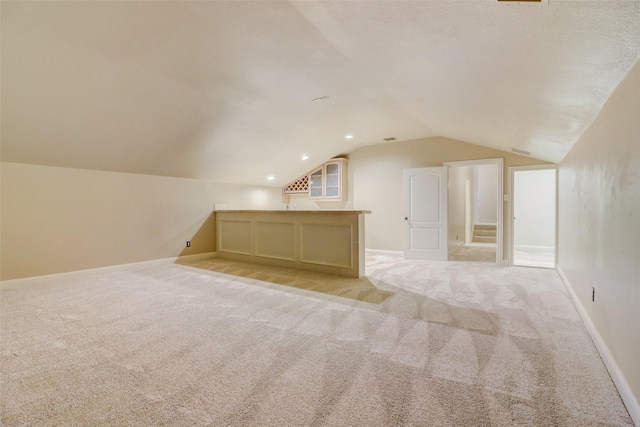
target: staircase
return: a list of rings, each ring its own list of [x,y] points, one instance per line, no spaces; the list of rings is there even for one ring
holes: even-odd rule
[[[496,225],[474,224],[472,238],[472,242],[477,243],[491,243],[495,244],[496,242],[497,229]]]

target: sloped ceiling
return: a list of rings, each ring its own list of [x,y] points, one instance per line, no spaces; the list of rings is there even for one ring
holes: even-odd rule
[[[559,162],[590,123],[640,53],[640,1],[545,1],[539,4],[432,0],[419,2],[284,2],[1,2],[2,161],[205,179],[252,184],[267,184],[267,174],[277,178],[268,184],[282,185],[329,158],[395,137],[398,141],[443,136],[508,151],[513,147],[532,152],[532,157]]]

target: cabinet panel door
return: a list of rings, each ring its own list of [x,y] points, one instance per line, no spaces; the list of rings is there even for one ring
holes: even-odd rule
[[[323,168],[320,168],[312,173],[310,176],[309,189],[309,198],[323,198]]]
[[[325,191],[325,197],[330,198],[340,198],[340,193],[341,178],[340,163],[327,163],[326,166]]]

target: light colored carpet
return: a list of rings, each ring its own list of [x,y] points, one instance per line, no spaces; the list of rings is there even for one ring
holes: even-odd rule
[[[449,253],[449,261],[463,261],[486,262],[496,263],[496,245],[491,245],[483,246],[477,244],[473,245],[455,246]]]
[[[555,268],[555,249],[552,247],[515,246],[514,251],[514,257],[513,264],[519,266],[524,266],[548,268]]]
[[[330,277],[324,285],[321,275],[306,278],[304,273],[214,259],[183,265],[175,264],[3,285],[1,296],[1,420],[3,426],[159,426],[517,426],[626,426],[633,425],[614,386],[560,280],[553,270],[497,267],[490,263],[416,261],[393,256],[367,253],[367,281]]]

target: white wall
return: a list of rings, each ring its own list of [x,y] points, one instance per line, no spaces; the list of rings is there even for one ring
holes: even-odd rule
[[[566,276],[590,319],[609,350],[635,396],[636,410],[640,407],[638,400],[640,396],[640,62],[637,62],[613,93],[594,122],[580,138],[559,166],[559,266]],[[592,288],[595,287],[595,301],[591,302]],[[636,412],[636,423],[640,422],[640,412]]]
[[[549,170],[538,170],[514,171],[514,218],[514,246],[555,247],[556,209],[556,169]]]
[[[458,166],[449,168],[448,181],[448,243],[449,249],[461,245],[465,244],[465,224],[466,180],[472,180],[473,174],[473,166]]]
[[[1,196],[1,276],[3,280],[93,268],[191,254],[215,251],[215,223],[211,214],[214,203],[225,203],[228,208],[282,208],[280,187],[255,187],[198,180],[63,168],[2,162],[1,172],[2,191]],[[184,247],[187,240],[191,240],[191,248]]]
[[[497,207],[498,197],[497,191],[499,168],[497,165],[478,165],[474,167],[474,181],[474,197],[475,201],[474,205],[475,223],[490,224],[496,224],[498,217]]]

